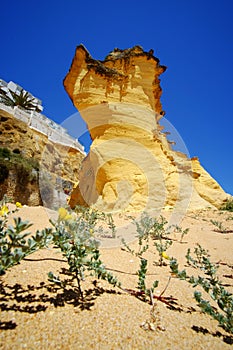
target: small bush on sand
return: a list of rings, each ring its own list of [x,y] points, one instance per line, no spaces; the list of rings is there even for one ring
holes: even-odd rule
[[[4,198],[0,203],[0,274],[4,274],[5,270],[20,262],[23,258],[39,249],[48,245],[51,241],[52,237],[51,232],[52,234],[52,229],[45,229],[41,231],[38,230],[33,236],[29,232],[26,231],[30,228],[32,224],[27,221],[23,221],[20,217],[13,217],[14,224],[9,226],[8,221],[9,215],[16,213],[21,204],[17,202],[14,210],[10,210],[6,198]]]
[[[170,262],[170,266],[172,271],[175,275],[181,279],[186,281],[193,285],[193,287],[200,286],[211,298],[215,302],[215,306],[212,306],[208,300],[204,300],[201,292],[196,290],[194,293],[194,296],[200,308],[206,313],[218,321],[220,326],[230,333],[233,333],[233,298],[232,294],[227,291],[223,286],[219,278],[216,274],[218,266],[210,261],[208,252],[204,249],[198,244],[194,251],[194,257],[191,256],[189,249],[186,255],[187,263],[196,269],[198,269],[203,273],[197,277],[191,276],[187,274],[186,270],[179,271],[178,264],[176,259],[172,259]]]
[[[228,199],[226,203],[221,207],[221,210],[226,210],[232,212],[233,212],[233,198],[229,199]]]

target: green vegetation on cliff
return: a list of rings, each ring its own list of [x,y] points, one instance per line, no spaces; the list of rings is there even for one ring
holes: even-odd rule
[[[34,158],[28,158],[24,157],[18,149],[14,149],[12,153],[8,148],[0,148],[0,184],[4,182],[8,177],[10,170],[16,170],[17,176],[17,182],[22,185],[37,178],[39,167],[39,162]]]

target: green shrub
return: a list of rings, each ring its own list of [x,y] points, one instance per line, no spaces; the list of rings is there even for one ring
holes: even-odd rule
[[[32,157],[33,158],[27,158],[22,156],[19,150],[17,149],[12,152],[8,148],[2,147],[4,148],[0,148],[0,156],[1,164],[10,171],[9,170],[15,169],[18,175],[18,180],[19,184],[24,184],[34,179],[33,173],[33,169],[38,172],[39,170],[39,164],[38,160]]]
[[[107,223],[108,227],[111,231],[111,237],[115,239],[116,231],[116,227],[111,213],[105,213],[89,207],[85,207],[77,205],[74,210],[75,212],[85,220],[88,221],[91,226],[93,225],[93,226],[97,225],[97,222],[103,222]],[[101,235],[103,236],[104,234],[102,231]]]
[[[11,152],[8,148],[2,147],[4,148],[0,148],[0,158],[10,158],[11,156]]]
[[[47,246],[51,242],[52,236],[52,230],[50,229],[39,230],[33,235],[26,231],[32,224],[27,221],[22,221],[21,217],[13,218],[14,224],[9,226],[8,222],[8,218],[9,214],[13,214],[18,210],[17,206],[21,207],[20,203],[16,203],[16,207],[14,210],[10,211],[5,198],[0,202],[0,275],[4,273],[6,269],[7,269],[20,262],[23,258],[41,248]],[[28,238],[29,234],[31,236]]]
[[[186,270],[179,271],[178,264],[176,259],[172,259],[170,262],[170,267],[172,271],[177,277],[190,283],[193,287],[200,286],[212,299],[215,303],[215,306],[212,306],[209,301],[203,299],[201,291],[195,291],[194,296],[198,304],[202,311],[208,314],[219,322],[219,325],[223,328],[229,333],[233,333],[233,298],[232,293],[228,292],[223,286],[219,278],[216,274],[218,267],[209,260],[210,254],[198,244],[194,251],[195,257],[191,257],[190,250],[189,248],[187,254],[186,253],[187,264],[201,271],[201,275],[198,275],[198,277],[190,276],[187,274]]]
[[[233,197],[232,199],[228,199],[226,203],[221,207],[221,210],[226,210],[232,212],[233,212]]]
[[[164,217],[160,216],[157,220],[157,218],[150,217],[147,213],[143,213],[138,221],[133,218],[133,222],[136,226],[138,241],[139,248],[138,252],[133,251],[126,243],[124,239],[121,240],[128,252],[141,258],[143,253],[147,251],[149,247],[149,240],[152,239],[154,245],[159,255],[159,261],[153,264],[161,266],[166,265],[164,260],[169,258],[166,253],[167,249],[169,248],[173,241],[169,237],[170,231],[166,227],[167,222]]]
[[[74,211],[69,212],[64,208],[60,208],[58,212],[59,216],[55,222],[51,222],[54,228],[37,231],[35,235],[30,235],[27,231],[31,224],[27,221],[22,221],[20,217],[14,219],[14,225],[8,225],[8,215],[17,211],[17,207],[21,207],[20,203],[16,203],[16,208],[11,213],[5,199],[0,203],[0,274],[4,273],[6,269],[18,263],[26,256],[52,243],[60,249],[69,266],[69,272],[77,282],[77,290],[82,299],[84,298],[81,284],[87,274],[105,280],[144,301],[150,301],[154,309],[154,299],[160,300],[170,306],[175,299],[163,297],[171,278],[170,277],[166,286],[159,296],[153,294],[159,282],[155,280],[148,288],[146,284],[147,266],[148,261],[142,255],[148,251],[151,240],[159,255],[159,266],[163,265],[163,258],[170,260],[170,268],[177,277],[188,282],[194,287],[200,286],[216,303],[213,307],[209,301],[204,300],[200,291],[195,290],[194,296],[201,309],[218,321],[220,326],[228,332],[233,334],[233,297],[224,287],[217,274],[218,266],[209,260],[210,256],[208,252],[199,245],[194,249],[194,258],[189,248],[186,255],[188,265],[201,271],[199,276],[189,276],[185,270],[180,271],[176,259],[167,257],[165,253],[170,244],[166,244],[168,232],[165,227],[166,223],[165,218],[154,219],[143,213],[139,221],[134,220],[138,237],[138,251],[134,251],[124,242],[125,249],[138,258],[141,263],[137,272],[138,278],[137,291],[122,288],[116,277],[111,274],[100,259],[99,242],[97,238],[103,231],[98,221],[103,215],[89,208],[78,208]],[[50,281],[59,285],[64,289],[68,282],[49,272],[48,277]],[[110,228],[116,229],[112,219],[104,217]],[[178,229],[182,236],[188,232]]]
[[[54,225],[54,230],[50,228],[38,231],[33,235],[26,231],[32,224],[27,221],[22,221],[21,217],[13,218],[14,224],[8,226],[8,215],[16,212],[21,205],[17,201],[15,210],[10,211],[5,198],[0,203],[0,274],[3,274],[7,269],[20,262],[23,258],[39,249],[46,247],[52,242],[61,250],[69,265],[69,270],[77,280],[79,295],[83,298],[81,283],[87,271],[99,278],[106,280],[111,284],[115,286],[120,284],[117,280],[105,267],[100,259],[99,242],[94,236],[94,231],[99,234],[99,228],[95,228],[95,225],[82,215],[73,214],[69,214],[65,208],[60,208],[57,222],[50,222]],[[63,282],[51,272],[48,273],[49,280],[62,286]]]
[[[70,214],[65,208],[59,208],[59,216],[57,222],[51,221],[55,229],[53,236],[53,241],[57,247],[59,247],[69,265],[69,271],[77,281],[79,293],[83,300],[83,294],[81,286],[81,282],[84,280],[86,272],[90,271],[91,275],[95,275],[99,279],[107,280],[111,284],[115,286],[120,284],[114,276],[109,272],[106,269],[100,258],[99,246],[100,242],[95,237],[95,232],[98,235],[99,228],[96,228],[96,221],[91,220],[88,212],[86,216],[83,210],[80,215],[74,213]],[[64,284],[60,279],[51,272],[48,275],[50,281],[62,285]]]

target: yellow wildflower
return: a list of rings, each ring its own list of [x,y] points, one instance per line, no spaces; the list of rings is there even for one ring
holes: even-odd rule
[[[8,214],[9,212],[9,208],[5,205],[3,205],[0,210],[0,216],[4,216]]]
[[[58,219],[59,221],[64,220],[64,221],[69,220],[73,218],[71,214],[69,214],[67,210],[64,208],[62,207],[58,209],[59,218]]]
[[[62,207],[58,209],[59,218],[57,219],[61,220],[64,220],[68,213],[66,209]]]
[[[22,208],[22,204],[20,202],[16,202],[16,207],[18,208]]]
[[[162,257],[165,259],[170,260],[170,257],[164,252],[162,252]]]
[[[67,214],[64,219],[65,220],[71,220],[73,218],[71,214]]]
[[[92,236],[94,231],[95,230],[93,230],[91,227],[89,231]]]

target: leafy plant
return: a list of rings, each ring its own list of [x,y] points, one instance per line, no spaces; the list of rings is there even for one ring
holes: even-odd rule
[[[35,99],[31,97],[31,96],[28,92],[21,90],[20,94],[16,94],[16,93],[11,91],[9,94],[10,95],[5,95],[1,94],[0,98],[0,102],[1,102],[6,105],[12,107],[19,106],[27,110],[36,110]]]
[[[228,199],[225,204],[221,207],[221,210],[226,210],[232,212],[233,212],[233,198],[229,199]]]
[[[137,252],[131,249],[129,245],[126,242],[124,238],[121,240],[123,245],[126,250],[128,252],[137,257],[142,258],[143,253],[144,253],[148,250],[149,246],[149,241],[150,235],[153,225],[153,219],[150,217],[145,213],[143,213],[140,218],[140,220],[137,220],[131,216],[127,217],[133,220],[131,221],[135,224],[137,233],[138,241],[138,250]]]
[[[208,300],[204,300],[200,291],[195,291],[194,296],[200,308],[206,313],[218,321],[220,326],[224,328],[228,333],[233,333],[233,296],[223,287],[221,282],[216,274],[218,266],[212,263],[209,259],[209,253],[198,244],[194,251],[195,257],[192,257],[190,253],[190,248],[188,251],[186,257],[188,264],[196,269],[199,269],[205,275],[203,276],[194,277],[193,275],[189,276],[185,270],[179,271],[178,263],[176,259],[171,259],[170,264],[171,272],[181,279],[185,280],[194,286],[192,287],[200,286],[215,302],[217,306],[212,306]]]
[[[11,152],[8,148],[4,147],[1,147],[0,150],[0,158],[10,158],[11,154]]]
[[[98,220],[104,220],[105,216],[106,215],[102,212],[99,212],[98,210],[88,207],[77,205],[74,211],[86,221],[88,221],[91,226],[95,226],[96,225]]]
[[[166,253],[167,249],[172,245],[172,240],[167,237],[170,233],[165,227],[167,223],[166,219],[163,217],[161,215],[159,219],[154,218],[150,218],[150,222],[151,226],[149,234],[153,241],[153,243],[156,249],[159,254],[159,261],[154,263],[159,266],[167,265],[164,259],[169,259],[168,255]]]
[[[158,263],[154,263],[159,266],[167,265],[165,261],[167,258],[169,261],[169,257],[166,253],[167,249],[172,245],[172,240],[168,237],[170,233],[166,228],[167,221],[164,217],[160,216],[159,219],[152,218],[153,225],[150,234],[157,251],[159,254],[159,259]]]
[[[26,231],[32,224],[27,221],[22,221],[21,217],[13,218],[14,224],[9,226],[8,221],[8,216],[14,214],[18,209],[21,205],[17,202],[16,208],[14,210],[10,211],[5,198],[0,202],[0,274],[3,274],[5,270],[18,263],[25,257],[39,249],[48,245],[52,238],[51,233],[51,229],[45,229],[41,231],[36,231],[35,235],[31,235],[30,233]],[[30,235],[30,236],[27,240],[26,238]]]
[[[83,294],[81,286],[81,283],[84,279],[87,271],[90,271],[90,275],[94,275],[99,279],[107,280],[111,284],[115,286],[120,286],[120,284],[114,276],[108,271],[106,269],[103,263],[100,259],[99,247],[100,243],[95,237],[95,230],[98,235],[100,228],[95,228],[96,220],[89,220],[89,215],[82,212],[80,216],[74,213],[70,214],[65,208],[60,208],[59,213],[58,222],[52,222],[55,229],[53,236],[53,241],[56,246],[60,248],[69,265],[69,270],[73,275],[77,282],[77,286],[79,294],[83,299]],[[51,271],[49,274],[49,279],[56,283],[62,283],[58,277],[54,276]]]
[[[24,184],[28,181],[32,181],[34,178],[33,171],[34,169],[34,172],[38,172],[39,168],[39,164],[38,160],[32,157],[33,158],[27,158],[23,156],[19,153],[11,152],[11,150],[7,148],[3,147],[0,147],[0,162],[1,168],[6,168],[9,174],[9,170],[14,169],[15,169],[18,175],[19,184]]]
[[[116,237],[116,227],[111,213],[106,213],[99,211],[96,209],[90,207],[76,206],[75,208],[75,212],[85,220],[89,222],[90,225],[94,227],[99,222],[105,222],[110,230],[111,230],[111,237],[114,238]],[[103,236],[105,235],[102,230],[101,231],[101,235]]]
[[[151,288],[148,288],[147,289],[145,279],[146,281],[147,265],[147,260],[143,258],[141,259],[140,260],[140,267],[138,271],[138,285],[137,287],[139,291],[143,293],[144,296],[148,296],[152,299],[153,297],[154,289],[157,288],[157,287],[159,283],[157,280],[153,282],[153,284]]]
[[[233,232],[233,230],[231,230],[227,228],[224,227],[222,223],[222,222],[211,220],[210,221],[211,223],[218,228],[217,230],[215,229],[214,231],[222,233],[228,233]]]
[[[106,213],[108,214],[105,214],[106,221],[108,226],[110,229],[112,233],[112,238],[116,238],[116,226],[114,222],[114,220],[111,213]]]
[[[151,238],[156,249],[159,254],[159,261],[154,264],[161,266],[166,265],[164,259],[170,259],[166,253],[167,250],[172,243],[172,239],[171,241],[168,237],[170,233],[165,227],[167,221],[162,216],[158,219],[151,217],[146,213],[143,213],[138,221],[133,218],[133,222],[136,226],[137,235],[138,239],[138,244],[139,248],[138,252],[133,251],[126,243],[124,239],[121,240],[128,252],[139,257],[149,249],[149,242]]]
[[[136,257],[140,259],[140,266],[137,272],[138,278],[138,283],[137,288],[140,292],[134,293],[133,291],[129,291],[133,294],[135,294],[138,296],[142,296],[145,300],[148,296],[153,305],[152,299],[156,297],[153,294],[155,289],[158,285],[159,281],[155,280],[149,289],[146,284],[147,266],[148,261],[143,256],[144,253],[148,251],[151,238],[159,254],[159,262],[154,264],[161,266],[164,264],[162,259],[170,259],[165,252],[172,243],[172,241],[168,241],[167,238],[168,233],[165,228],[167,222],[162,216],[157,220],[156,218],[150,217],[147,213],[143,213],[138,221],[133,218],[133,222],[136,226],[137,235],[138,239],[138,250],[136,251],[130,248],[130,247],[123,238],[122,241],[125,250]],[[162,300],[162,294],[158,299]]]
[[[184,236],[187,234],[188,234],[189,230],[189,228],[187,228],[183,230],[180,226],[176,225],[173,227],[175,228],[175,232],[180,233],[181,235],[180,239],[180,243],[184,242],[183,241]]]

